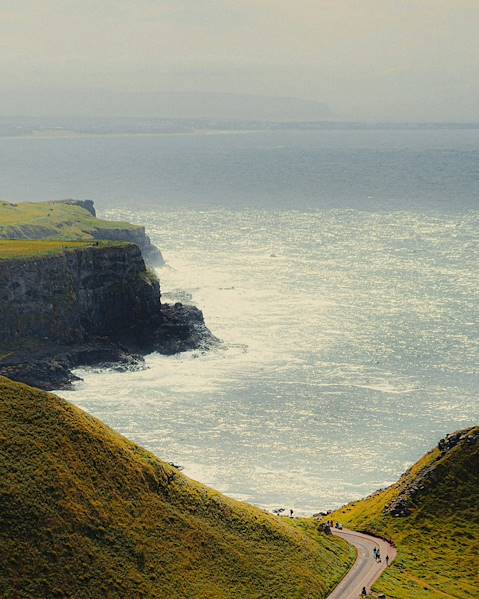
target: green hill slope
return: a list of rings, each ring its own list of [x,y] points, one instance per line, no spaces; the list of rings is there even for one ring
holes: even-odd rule
[[[348,526],[357,530],[370,532],[394,541],[398,548],[398,559],[373,588],[384,593],[390,598],[409,599],[479,598],[479,426],[449,435],[401,477],[398,483],[361,501],[355,502],[334,513],[333,517]]]
[[[323,598],[350,565],[352,555],[345,545],[318,532],[317,524],[274,517],[260,510],[225,497],[185,477],[174,468],[114,432],[95,419],[57,397],[0,377],[0,596],[5,598],[30,597],[85,597],[212,598]]]

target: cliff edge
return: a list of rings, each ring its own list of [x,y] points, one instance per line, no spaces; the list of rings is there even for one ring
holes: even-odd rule
[[[152,243],[143,226],[120,221],[110,221],[97,218],[93,200],[82,200],[68,199],[59,201],[43,202],[23,202],[18,204],[0,201],[0,239],[23,240],[52,240],[75,241],[102,240],[131,242],[138,245],[146,262],[153,266],[163,266],[164,262],[161,251]]]

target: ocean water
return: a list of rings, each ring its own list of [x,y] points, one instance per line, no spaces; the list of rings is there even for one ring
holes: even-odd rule
[[[0,198],[15,200],[45,200],[69,197],[92,198],[102,207],[140,206],[163,210],[185,207],[197,210],[212,208],[255,208],[271,210],[288,209],[311,210],[340,208],[379,211],[397,210],[455,212],[459,210],[477,210],[479,203],[479,126],[470,128],[323,129],[307,131],[203,131],[196,134],[132,135],[53,135],[45,133],[29,137],[0,137]]]
[[[157,211],[108,210],[107,216],[147,223],[154,239],[160,241],[169,266],[159,272],[163,288],[170,299],[189,297],[204,310],[207,323],[223,341],[223,346],[206,354],[195,352],[173,357],[149,356],[147,371],[124,374],[80,372],[86,381],[64,396],[165,459],[183,465],[188,475],[234,496],[268,508],[289,507],[308,513],[356,498],[390,482],[445,433],[477,422],[479,386],[479,276],[478,215],[435,217],[406,213],[380,214],[343,210],[313,212],[240,210],[158,212]]]
[[[169,266],[158,271],[165,299],[192,301],[204,310],[206,322],[223,343],[208,353],[197,351],[171,357],[150,355],[144,371],[123,373],[87,369],[78,372],[85,380],[63,396],[166,460],[183,465],[187,474],[228,494],[269,509],[283,507],[306,513],[331,508],[388,484],[446,433],[479,421],[479,130],[388,131],[236,132],[207,135],[21,139],[0,139],[2,161],[8,164],[2,195],[13,200],[69,196],[95,198],[103,216],[146,224],[151,237],[161,248]]]

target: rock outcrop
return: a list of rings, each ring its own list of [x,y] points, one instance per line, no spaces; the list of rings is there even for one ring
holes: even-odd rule
[[[141,355],[153,351],[171,354],[203,346],[213,339],[204,323],[201,311],[192,306],[161,304],[159,282],[155,274],[147,270],[139,248],[134,244],[101,245],[67,251],[56,256],[45,256],[32,259],[0,261],[0,374],[45,389],[66,387],[74,378],[70,371],[73,366],[96,363],[141,363]]]
[[[420,471],[412,478],[410,469],[401,478],[397,484],[400,489],[398,496],[386,507],[385,512],[390,515],[403,518],[410,516],[423,495],[430,493],[432,487],[438,484],[442,478],[449,475],[448,469],[443,467],[443,463],[447,463],[450,454],[459,446],[459,450],[473,446],[479,443],[479,429],[475,428],[471,428],[451,433],[439,441],[436,451],[437,455],[430,465]]]
[[[94,205],[94,201],[90,200],[67,199],[63,200],[54,201],[54,203],[59,203],[76,206],[80,207],[86,210],[94,217],[96,217],[96,211]]]
[[[110,229],[107,227],[103,226],[92,230],[92,237],[97,240],[119,241],[133,243],[137,245],[140,249],[144,259],[150,266],[160,267],[165,265],[163,257],[159,248],[152,244],[150,237],[147,235],[143,226],[138,226],[134,228],[127,228],[123,229],[115,228]]]

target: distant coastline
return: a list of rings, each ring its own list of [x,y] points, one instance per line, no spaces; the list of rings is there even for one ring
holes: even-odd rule
[[[141,137],[232,134],[273,131],[360,130],[456,130],[479,129],[479,122],[417,122],[351,121],[335,119],[309,121],[285,120],[263,120],[193,119],[149,118],[143,119],[127,118],[100,118],[96,119],[51,117],[24,118],[20,117],[0,117],[0,138],[10,138],[37,139],[99,137],[121,137],[130,136]]]

